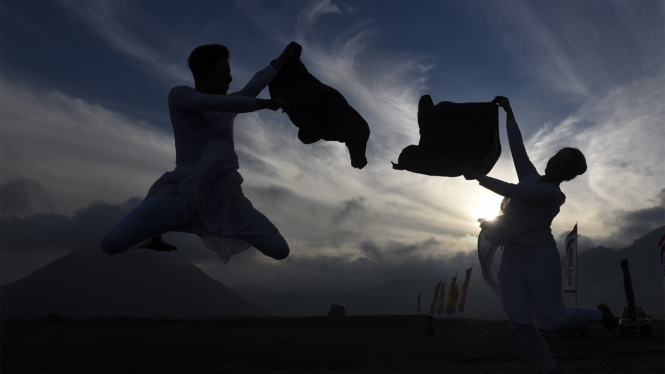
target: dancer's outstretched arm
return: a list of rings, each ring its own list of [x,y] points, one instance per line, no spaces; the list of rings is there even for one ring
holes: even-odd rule
[[[516,200],[522,201],[526,203],[539,205],[544,204],[550,204],[560,202],[561,194],[555,189],[548,188],[548,186],[534,185],[518,185],[505,182],[488,176],[483,175],[478,178],[480,185],[500,195]]]
[[[507,117],[506,128],[512,156],[519,180],[522,180],[526,175],[537,174],[536,169],[530,160],[525,149],[522,137],[511,107],[508,98],[501,96],[496,96],[495,101],[506,111]]]
[[[201,112],[223,112],[242,113],[251,112],[262,109],[259,100],[268,101],[270,100],[257,99],[253,97],[234,95],[226,95],[208,94],[202,93],[192,88],[184,86],[179,86],[172,89],[169,94],[169,107],[180,111]],[[263,108],[269,107],[264,104]]]
[[[482,186],[502,196],[532,204],[545,204],[555,202],[559,202],[561,195],[556,189],[552,189],[545,185],[518,185],[509,183],[481,174],[473,169],[473,167],[467,163],[463,163],[461,167],[464,177],[469,180],[474,179],[478,180]]]

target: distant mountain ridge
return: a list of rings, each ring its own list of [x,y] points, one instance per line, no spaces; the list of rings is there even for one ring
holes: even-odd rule
[[[416,314],[417,295],[421,293],[421,313],[429,313],[435,284],[440,279],[393,279],[375,287],[359,290],[335,290],[328,288],[323,288],[304,290],[274,290],[264,286],[248,284],[243,284],[232,287],[240,296],[278,316],[308,316],[325,315],[333,303],[346,304],[348,315]],[[659,315],[664,313],[664,295],[657,243],[665,232],[665,227],[660,227],[624,248],[618,249],[606,248],[601,246],[579,251],[578,258],[578,306],[595,307],[602,301],[618,312],[626,303],[620,261],[627,257],[631,271],[633,287],[637,304],[644,307],[648,314]],[[476,264],[472,273],[465,308],[465,316],[471,318],[506,318],[499,299],[489,288],[483,279],[476,259]],[[464,281],[464,269],[459,269],[458,285]],[[451,280],[447,279],[445,294],[447,299]]]
[[[268,316],[268,312],[248,302],[186,260],[164,253],[145,250],[137,250],[110,257],[100,250],[78,250],[64,256],[17,281],[0,287],[1,297],[0,303],[3,318],[12,317],[30,317],[56,312],[69,317],[121,316],[152,317],[206,317],[230,315]]]

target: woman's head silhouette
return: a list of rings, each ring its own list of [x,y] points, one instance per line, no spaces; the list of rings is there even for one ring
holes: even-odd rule
[[[587,169],[586,159],[582,152],[578,148],[566,147],[557,152],[556,154],[549,159],[545,171],[546,180],[553,182],[560,183],[564,181],[569,181],[573,179],[577,176],[585,173]]]

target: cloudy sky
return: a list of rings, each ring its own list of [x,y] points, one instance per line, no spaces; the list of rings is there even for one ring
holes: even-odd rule
[[[548,158],[564,145],[578,147],[587,155],[588,173],[561,186],[568,199],[551,227],[559,243],[577,221],[586,245],[624,246],[664,223],[665,177],[665,93],[665,13],[662,1],[426,1],[180,1],[1,1],[1,143],[2,285],[12,282],[76,248],[99,249],[99,239],[118,219],[139,203],[157,177],[175,167],[174,141],[166,100],[172,86],[194,84],[185,59],[200,44],[221,43],[230,48],[234,91],[277,56],[291,40],[303,44],[303,62],[317,78],[340,91],[369,124],[368,165],[362,170],[351,168],[346,148],[340,143],[301,144],[296,129],[281,112],[264,111],[238,116],[234,127],[245,194],[278,227],[291,246],[291,257],[278,263],[252,249],[234,257],[226,266],[193,235],[169,234],[165,238],[180,247],[175,256],[183,256],[225,284],[256,283],[282,289],[323,286],[348,289],[375,286],[389,279],[411,276],[444,277],[433,264],[444,264],[476,249],[477,218],[497,215],[500,197],[463,178],[430,177],[391,169],[403,147],[418,143],[417,104],[420,95],[430,94],[435,101],[471,102],[491,101],[495,95],[509,96],[532,160],[541,173]],[[505,114],[500,114],[503,153],[490,176],[517,183],[505,134]]]

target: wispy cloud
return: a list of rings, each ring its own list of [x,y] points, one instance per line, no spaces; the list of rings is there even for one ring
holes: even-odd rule
[[[513,52],[517,67],[531,74],[535,80],[539,80],[550,89],[555,89],[571,96],[569,100],[581,100],[592,98],[601,90],[611,89],[615,84],[624,85],[642,74],[651,75],[662,71],[662,36],[650,38],[644,36],[662,34],[662,28],[646,18],[663,12],[662,4],[636,4],[630,1],[617,1],[608,6],[590,2],[582,4],[565,1],[554,1],[543,3],[509,0],[492,2],[491,6],[501,16],[495,18],[501,28],[505,43]]]
[[[305,32],[315,23],[318,18],[324,14],[329,13],[341,13],[340,9],[335,5],[330,2],[330,0],[321,0],[323,1],[313,2],[297,15],[298,22],[301,27],[301,32]]]
[[[132,3],[103,0],[91,2],[85,2],[66,0],[61,0],[64,5],[83,22],[118,51],[126,55],[140,64],[144,65],[143,70],[147,72],[155,73],[162,78],[181,83],[193,81],[191,74],[182,61],[174,61],[172,55],[165,53],[154,47],[155,41],[143,40],[141,34],[130,29],[125,22],[132,13],[129,8],[133,7]],[[140,25],[144,28],[150,28],[150,17],[144,17]],[[177,37],[172,34],[170,39],[173,44]]]
[[[559,124],[546,127],[537,132],[527,143],[527,149],[533,150],[530,155],[537,165],[544,165],[549,157],[565,146],[579,147],[587,156],[588,170],[586,174],[561,186],[570,195],[560,217],[573,221],[583,221],[588,234],[600,238],[607,236],[603,223],[613,210],[645,207],[649,203],[645,197],[655,196],[665,185],[662,161],[665,157],[665,150],[661,145],[665,136],[665,129],[662,125],[665,115],[665,96],[663,76],[656,76],[614,89],[603,96],[594,97]]]

